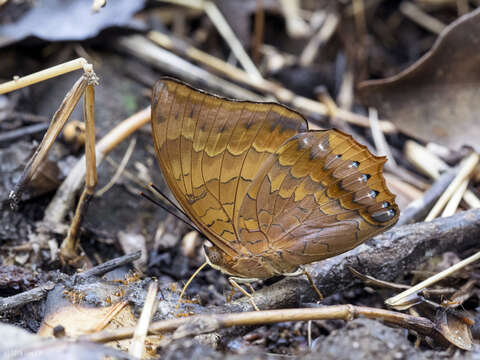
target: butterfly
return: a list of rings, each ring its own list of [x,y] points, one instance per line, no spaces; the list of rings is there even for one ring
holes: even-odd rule
[[[382,171],[386,158],[376,156],[346,133],[335,129],[316,131],[309,130],[306,119],[300,114],[280,104],[231,100],[196,89],[175,79],[163,78],[154,85],[152,97],[152,131],[157,157],[166,182],[182,209],[214,246],[205,248],[206,261],[214,268],[233,278],[246,282],[295,273],[301,266],[343,253],[393,226],[399,217],[399,210],[394,196],[387,188]]]

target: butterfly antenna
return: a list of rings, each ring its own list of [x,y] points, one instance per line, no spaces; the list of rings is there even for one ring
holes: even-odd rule
[[[156,200],[155,200],[148,195],[140,191],[139,195],[145,198],[154,204],[160,207],[171,214],[184,223],[192,229],[200,233],[202,232],[192,223],[176,214],[173,210],[166,205]],[[183,211],[182,214],[184,214]]]
[[[196,270],[188,280],[184,286],[180,294],[178,301],[177,300],[176,310],[178,310],[184,294],[186,290],[192,281],[205,266],[208,265],[208,262],[206,261]]]
[[[157,196],[162,197],[171,205],[178,211],[188,218],[187,214],[179,207],[176,205],[174,201],[173,201],[165,194],[155,185],[152,183],[149,184],[149,185],[153,190],[152,192],[156,193]]]

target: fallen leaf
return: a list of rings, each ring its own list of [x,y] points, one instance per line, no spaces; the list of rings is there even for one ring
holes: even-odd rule
[[[377,107],[382,116],[394,122],[401,131],[425,141],[432,141],[453,148],[469,145],[480,151],[480,121],[479,117],[480,111],[480,34],[480,8],[454,21],[442,32],[431,50],[410,67],[398,74],[389,78],[361,83],[359,87],[359,96],[366,105]]]
[[[447,311],[440,311],[436,317],[436,321],[437,329],[449,342],[463,350],[472,350],[473,346],[473,340],[471,332],[471,326],[466,323],[460,318],[452,314]]]
[[[96,36],[100,31],[114,26],[138,29],[142,27],[141,23],[132,19],[134,14],[143,8],[144,1],[117,0],[108,2],[106,6],[96,13],[92,12],[92,1],[60,0],[37,0],[32,7],[20,19],[13,23],[2,25],[0,29],[0,47],[5,46],[28,37],[33,36],[45,40],[55,41],[76,40],[84,40]],[[11,4],[15,6],[19,9],[25,4]]]

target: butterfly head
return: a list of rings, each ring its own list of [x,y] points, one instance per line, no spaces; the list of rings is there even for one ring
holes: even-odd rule
[[[280,275],[293,272],[297,265],[286,264],[282,259],[277,256],[271,254],[265,253],[261,256],[256,256],[250,255],[233,257],[225,253],[219,247],[215,246],[209,247],[203,247],[207,263],[213,268],[220,271],[226,275],[234,277],[237,281],[246,282],[256,281],[262,279],[267,279],[273,276]]]
[[[204,246],[203,247],[204,252],[207,263],[213,268],[222,272],[228,275],[237,275],[231,268],[231,264],[234,263],[234,258],[224,252],[215,245],[210,247]]]

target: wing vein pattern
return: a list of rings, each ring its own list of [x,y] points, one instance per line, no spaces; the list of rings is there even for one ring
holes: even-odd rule
[[[200,91],[174,79],[162,79],[155,85],[152,97],[152,127],[156,153],[166,181],[175,197],[185,212],[215,246],[215,264],[227,274],[249,278],[265,278],[294,271],[298,266],[330,257],[349,250],[366,240],[394,225],[400,215],[393,195],[387,188],[383,174],[384,157],[376,157],[350,136],[338,130],[309,131],[306,120],[299,114],[279,104],[229,100]]]
[[[178,202],[189,216],[202,230],[211,241],[226,253],[233,256],[250,253],[240,242],[235,220],[248,187],[262,165],[275,150],[291,137],[307,130],[307,123],[301,115],[278,104],[261,104],[245,101],[231,101],[199,91],[179,82],[165,79],[156,84],[152,98],[152,127],[156,151],[165,179]]]

